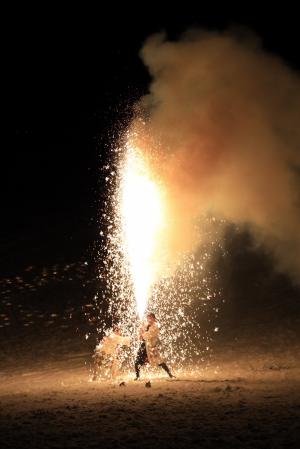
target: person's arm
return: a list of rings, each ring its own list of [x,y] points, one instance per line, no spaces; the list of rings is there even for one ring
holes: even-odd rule
[[[118,336],[120,335],[116,336],[116,343],[119,345],[124,345],[129,346],[130,344],[130,337],[128,337]]]
[[[122,342],[121,344],[125,346],[130,346],[130,337],[122,337]]]
[[[139,336],[140,340],[143,340],[144,338],[145,331],[146,333],[147,331],[146,332],[147,324],[144,322],[139,331]]]
[[[143,333],[143,336],[146,341],[155,340],[157,338],[158,338],[159,333],[159,329],[157,325],[151,325],[149,329]]]

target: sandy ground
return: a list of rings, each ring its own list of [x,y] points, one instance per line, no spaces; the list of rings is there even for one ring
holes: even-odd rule
[[[84,272],[86,265],[69,265],[43,267],[40,271],[29,267],[24,276],[0,279],[0,448],[85,448],[217,448],[300,448],[300,324],[299,301],[280,290],[279,299],[260,310],[258,315],[250,312],[254,307],[252,303],[246,303],[247,307],[240,316],[229,306],[227,328],[226,320],[220,323],[220,332],[214,335],[213,347],[201,365],[192,367],[193,371],[178,372],[173,366],[177,379],[169,381],[162,372],[153,373],[152,388],[145,388],[145,379],[137,383],[133,381],[133,372],[115,382],[102,381],[90,382],[88,368],[96,342],[94,324],[89,322],[91,290],[83,294],[81,283],[88,277]],[[124,387],[118,386],[122,380],[126,381]]]
[[[186,448],[191,447],[212,448],[216,447],[227,448],[295,448],[300,446],[300,366],[267,365],[257,364],[255,369],[249,364],[239,368],[229,363],[220,367],[212,366],[205,370],[194,368],[194,372],[179,373],[175,380],[166,379],[163,375],[151,379],[151,388],[145,388],[145,379],[135,383],[131,374],[115,381],[104,381],[90,382],[87,368],[82,366],[80,358],[75,362],[50,364],[37,371],[2,372],[0,390],[0,447],[45,448],[116,448],[139,447]],[[125,380],[125,386],[119,386],[120,380]]]

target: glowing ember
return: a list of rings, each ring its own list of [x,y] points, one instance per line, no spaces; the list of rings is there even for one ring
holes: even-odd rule
[[[162,195],[157,183],[151,178],[151,174],[144,159],[138,150],[132,148],[128,148],[123,167],[120,195],[121,220],[123,244],[129,264],[132,279],[139,317],[142,318],[150,295],[151,287],[156,279],[158,268],[155,258],[155,254],[159,240],[159,234],[163,227],[164,223]]]

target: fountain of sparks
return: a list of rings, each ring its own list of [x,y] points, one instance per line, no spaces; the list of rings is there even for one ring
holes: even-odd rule
[[[215,256],[219,257],[222,252],[221,238],[224,224],[212,217],[203,217],[198,224],[201,233],[207,233],[204,241],[195,254],[184,254],[176,262],[177,268],[161,270],[161,260],[160,243],[166,230],[166,221],[163,189],[152,173],[141,151],[127,144],[113,151],[111,165],[104,165],[104,178],[107,184],[108,198],[100,219],[101,254],[99,253],[100,268],[99,277],[100,289],[94,300],[97,317],[97,331],[100,338],[110,330],[112,324],[117,324],[122,328],[123,334],[133,336],[132,349],[125,352],[124,363],[128,368],[132,366],[135,353],[138,343],[137,336],[140,323],[147,310],[154,311],[161,325],[161,338],[166,358],[176,369],[181,368],[194,361],[209,362],[211,355],[211,344],[218,329],[217,322],[218,313],[223,300],[216,270],[213,263]]]

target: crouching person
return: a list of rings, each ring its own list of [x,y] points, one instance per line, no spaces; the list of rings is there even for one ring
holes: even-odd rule
[[[94,366],[92,380],[97,380],[99,375],[99,371],[105,371],[105,377],[115,378],[118,374],[120,366],[119,358],[118,357],[121,351],[123,346],[130,346],[130,337],[125,337],[121,335],[121,329],[117,326],[115,326],[110,334],[104,337],[100,343],[96,347],[94,355]]]

